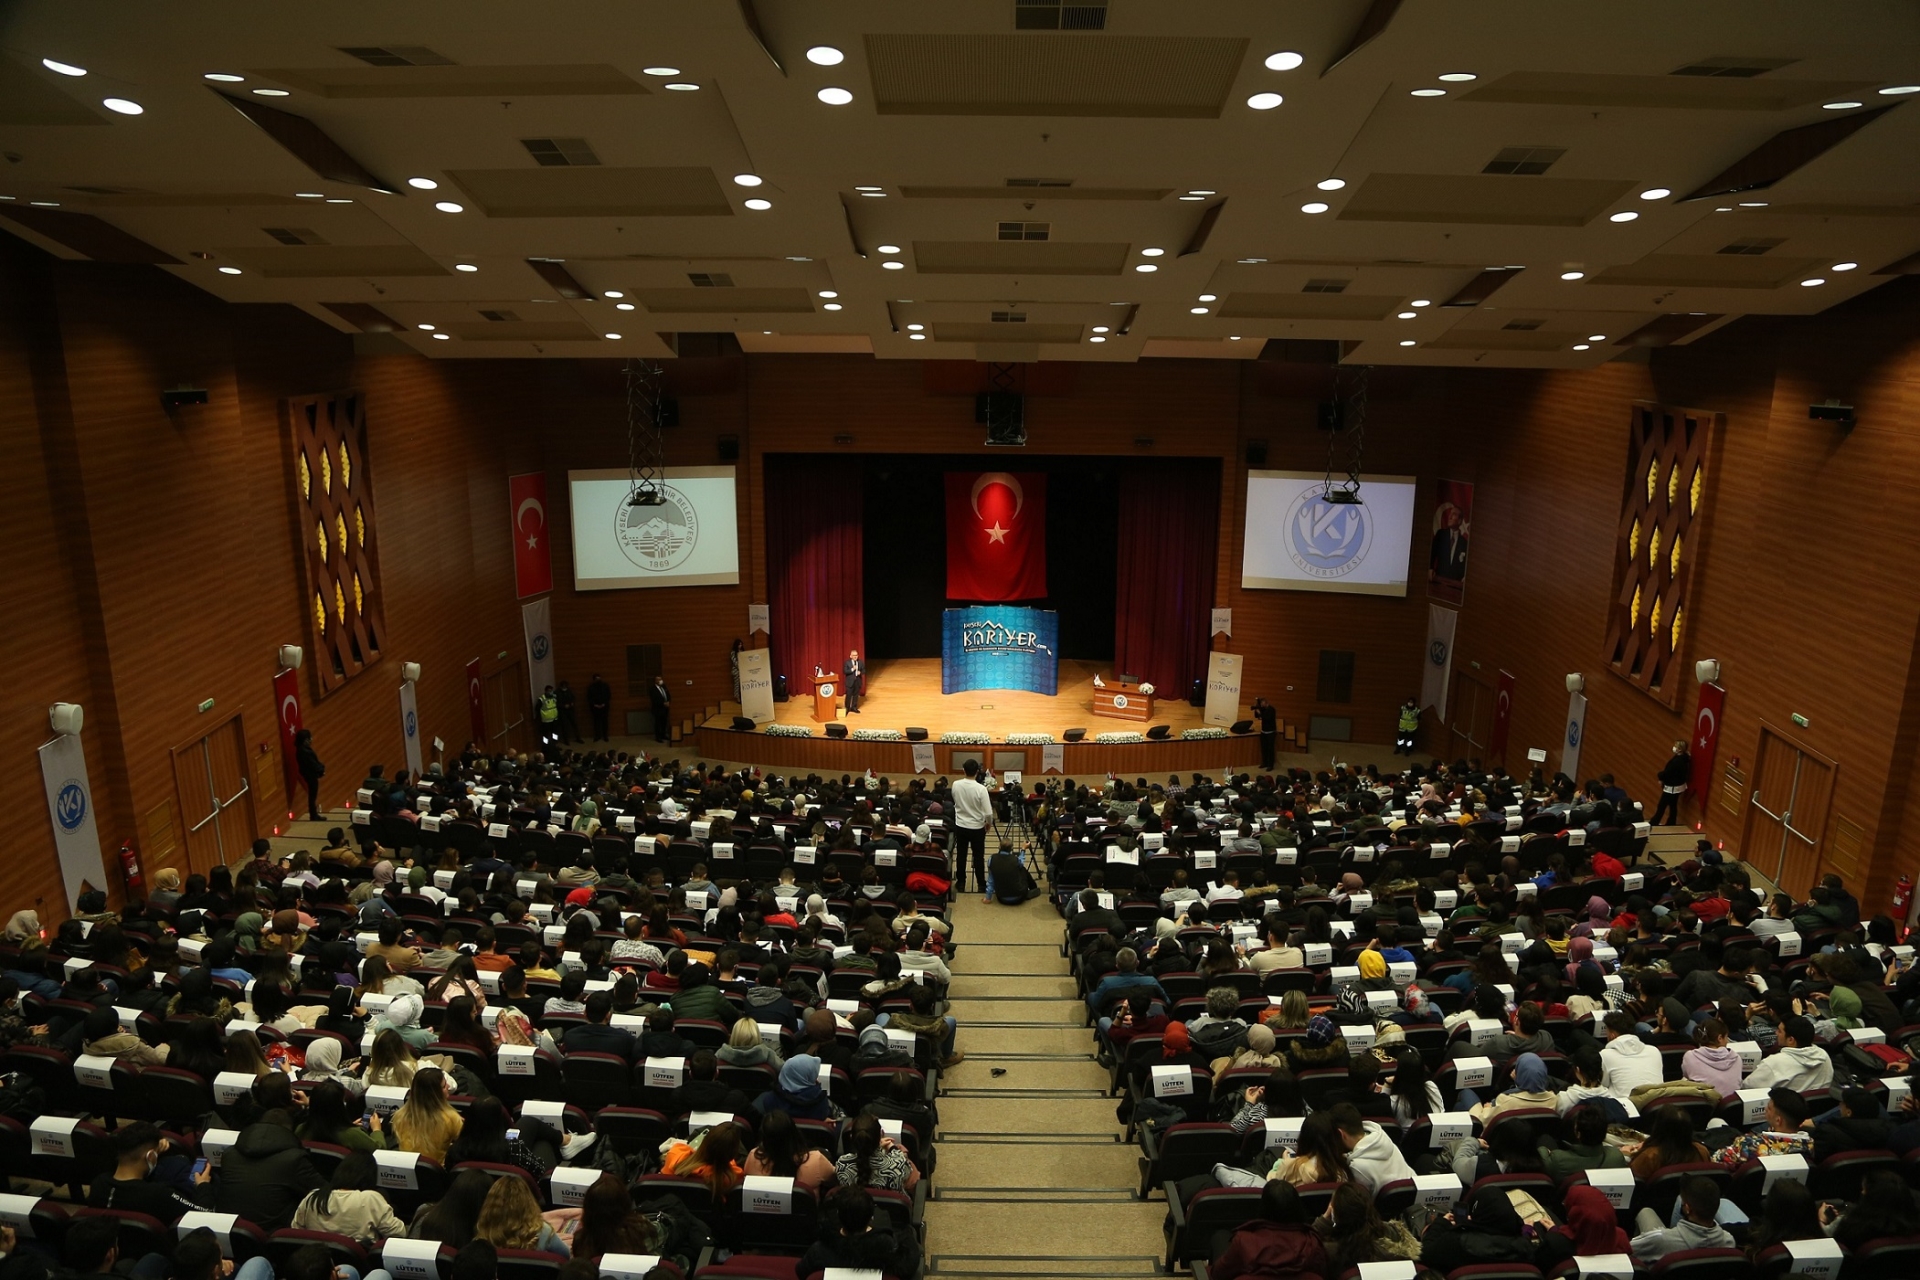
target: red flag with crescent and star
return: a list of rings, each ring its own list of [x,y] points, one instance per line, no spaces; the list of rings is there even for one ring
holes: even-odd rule
[[[298,677],[295,669],[287,668],[275,673],[273,686],[285,775],[288,813],[293,814],[302,802],[303,781],[298,769],[295,735],[302,726],[298,690]]]
[[[480,659],[476,657],[467,664],[466,670],[470,719],[470,728],[472,741],[484,750],[487,740],[483,688]]]
[[[521,599],[551,591],[553,586],[552,567],[547,535],[548,529],[546,476],[544,471],[509,477],[517,597]]]
[[[1045,527],[1045,473],[950,472],[946,473],[947,599],[999,603],[1047,596]]]
[[[1699,700],[1690,743],[1691,766],[1690,791],[1697,803],[1703,804],[1711,776],[1716,755],[1726,691],[1718,684],[1704,683],[1700,687]]]

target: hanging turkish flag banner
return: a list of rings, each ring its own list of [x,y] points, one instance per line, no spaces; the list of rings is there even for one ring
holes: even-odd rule
[[[303,794],[303,780],[298,769],[295,736],[302,726],[298,692],[297,672],[289,667],[274,675],[273,684],[286,784],[287,809],[290,815],[297,811]]]
[[[1510,725],[1515,678],[1510,672],[1499,670],[1493,719],[1489,737],[1489,763],[1505,764]]]
[[[548,519],[546,477],[544,472],[510,476],[510,508],[512,513],[514,557],[517,598],[521,599],[551,591],[553,586],[552,566],[548,542]]]
[[[484,750],[487,738],[480,659],[476,658],[468,663],[466,669],[470,719],[470,731],[473,742]]]
[[[1040,598],[1047,595],[1045,526],[1045,473],[976,473],[946,473],[947,599],[995,602]]]
[[[1725,690],[1717,684],[1706,683],[1701,685],[1692,738],[1689,746],[1692,770],[1689,787],[1697,803],[1704,805],[1715,759],[1725,697]]]

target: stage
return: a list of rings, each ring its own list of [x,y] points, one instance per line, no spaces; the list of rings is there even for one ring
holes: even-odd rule
[[[1178,697],[1155,697],[1152,718],[1145,723],[1093,715],[1093,675],[1113,676],[1109,664],[1062,659],[1058,668],[1058,694],[1052,696],[1013,690],[978,690],[942,695],[939,658],[877,660],[870,665],[860,712],[849,715],[842,706],[838,718],[849,730],[926,728],[939,773],[957,772],[954,755],[980,757],[992,768],[1038,775],[1043,770],[1041,745],[1008,745],[1007,735],[1046,733],[1063,746],[1063,775],[1086,776],[1113,772],[1134,775],[1255,770],[1261,761],[1257,734],[1182,741],[1181,731],[1203,726],[1203,710]],[[705,721],[696,730],[695,741],[701,753],[723,759],[834,773],[852,772],[869,767],[894,775],[914,772],[909,742],[827,739],[824,726],[812,720],[812,694],[796,690],[787,702],[775,702],[776,723],[810,727],[809,739],[733,730],[731,709]],[[1099,744],[1092,739],[1105,732],[1137,732],[1165,723],[1171,732],[1167,741]],[[979,745],[941,743],[941,735],[952,732],[989,735],[991,742]],[[1076,727],[1087,731],[1083,743],[1064,743],[1064,731]]]

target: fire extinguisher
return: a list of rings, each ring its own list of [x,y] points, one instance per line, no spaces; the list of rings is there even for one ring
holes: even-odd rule
[[[144,879],[136,853],[130,843],[123,843],[118,851],[122,869],[124,888],[127,898],[145,898]]]
[[[1891,915],[1896,919],[1904,922],[1913,894],[1914,882],[1910,875],[1899,876],[1894,885],[1891,904],[1892,908]]]

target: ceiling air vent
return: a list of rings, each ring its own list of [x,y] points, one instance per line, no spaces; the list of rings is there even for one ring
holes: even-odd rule
[[[310,228],[264,227],[262,232],[283,245],[320,245],[328,242]]]
[[[711,288],[730,288],[735,285],[729,273],[705,272],[690,272],[688,278],[694,287]]]
[[[1322,293],[1337,294],[1343,292],[1352,281],[1346,279],[1330,278],[1314,278],[1309,280],[1302,286],[1302,292],[1309,293]]]
[[[339,51],[374,66],[389,67],[418,66],[442,66],[455,65],[452,59],[422,46],[396,46],[339,47]]]
[[[1056,189],[1071,188],[1074,179],[1021,178],[1008,178],[1005,184],[1008,188],[1041,189]]]
[[[1019,30],[1073,30],[1096,31],[1105,29],[1108,5],[1105,0],[1096,0],[1090,3],[1085,0],[1015,0],[1015,28]]]
[[[1736,240],[1722,247],[1716,253],[1724,255],[1747,256],[1759,256],[1784,243],[1784,238],[1762,238],[1750,237]]]
[[[1564,148],[1533,146],[1516,146],[1502,149],[1480,172],[1488,174],[1531,175],[1544,174],[1565,152]]]
[[[1025,323],[1027,319],[1027,314],[1023,312],[1002,310],[1003,311],[993,311],[990,316],[991,321],[997,323]]]
[[[997,224],[997,239],[1001,241],[1048,241],[1050,234],[1050,223],[1037,222],[1002,221]]]
[[[492,322],[513,322],[521,319],[515,312],[508,310],[493,310],[483,309],[478,313],[485,319]]]
[[[1514,319],[1507,322],[1502,326],[1504,330],[1521,331],[1533,331],[1542,328],[1545,322],[1543,319]]]
[[[1719,56],[1698,60],[1674,70],[1671,75],[1706,77],[1752,78],[1794,63],[1798,59],[1737,56]]]
[[[546,166],[596,166],[602,163],[584,138],[535,138],[520,140],[523,146],[539,165]]]

